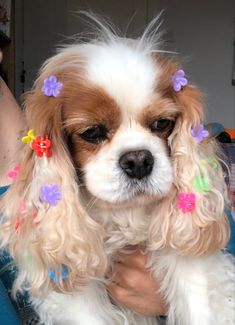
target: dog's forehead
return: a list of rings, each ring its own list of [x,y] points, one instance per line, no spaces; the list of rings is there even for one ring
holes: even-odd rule
[[[96,45],[90,47],[88,55],[87,66],[87,71],[89,80],[101,87],[117,102],[122,111],[133,113],[138,112],[149,104],[154,93],[159,76],[161,70],[151,56],[147,54],[136,46],[132,46],[121,42],[116,44]]]

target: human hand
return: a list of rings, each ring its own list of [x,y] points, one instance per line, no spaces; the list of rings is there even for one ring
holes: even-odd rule
[[[119,261],[114,264],[114,272],[112,275],[112,282],[107,287],[109,294],[122,305],[140,314],[148,316],[157,316],[166,314],[167,310],[167,306],[159,292],[158,294],[159,287],[159,283],[153,278],[148,269],[146,269],[147,257],[138,251],[131,254],[123,255],[120,257]]]

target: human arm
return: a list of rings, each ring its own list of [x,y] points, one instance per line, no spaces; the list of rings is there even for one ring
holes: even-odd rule
[[[0,80],[0,187],[9,183],[9,179],[7,177],[7,173],[17,162],[17,158],[21,145],[21,133],[23,129],[24,125],[22,113],[19,106],[5,83],[1,77]]]

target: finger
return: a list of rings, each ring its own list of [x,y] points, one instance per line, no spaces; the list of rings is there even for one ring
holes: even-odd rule
[[[119,263],[126,264],[124,265],[132,267],[134,268],[145,269],[146,267],[148,257],[145,255],[144,255],[138,250],[139,251],[130,254],[120,255],[119,259]]]
[[[152,287],[153,280],[150,281],[149,274],[146,270],[146,272],[142,272],[142,270],[137,268],[133,268],[121,263],[116,263],[115,265],[114,272],[111,277],[111,280],[116,283],[120,286],[127,289],[128,290],[132,293],[137,293],[143,291],[147,288],[148,291],[149,285],[149,281]]]
[[[112,282],[106,286],[108,292],[111,296],[119,301],[122,301],[127,298],[124,298],[130,295],[129,289],[128,291],[127,289],[122,287],[119,283],[113,282]]]
[[[119,263],[115,263],[114,268],[112,272],[111,271],[106,274],[106,277],[111,284],[113,283],[118,285],[124,288],[127,288],[128,286],[128,278],[132,275],[132,271],[127,267]]]
[[[112,285],[107,286],[107,288],[108,292],[113,299],[117,301],[122,305],[126,307],[135,311],[138,309],[137,305],[139,305],[138,299],[133,295],[131,295],[129,291],[119,286],[114,283],[110,284]]]

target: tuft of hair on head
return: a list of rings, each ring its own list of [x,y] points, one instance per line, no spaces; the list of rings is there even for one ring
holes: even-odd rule
[[[86,11],[80,10],[78,13],[80,18],[84,21],[85,25],[89,27],[90,31],[90,36],[93,36],[93,39],[97,40],[98,42],[105,43],[111,43],[120,37],[121,37],[121,31],[115,26],[113,24],[108,18],[94,13],[90,11]],[[89,43],[92,39],[88,39]]]
[[[109,45],[126,42],[130,43],[134,46],[136,46],[136,49],[145,54],[150,55],[156,53],[168,53],[172,54],[172,52],[165,50],[164,47],[163,36],[165,32],[162,28],[163,18],[163,10],[155,17],[145,26],[142,34],[139,38],[135,38],[135,42],[133,44],[133,39],[127,36],[127,32],[121,30],[116,26],[112,22],[109,18],[98,14],[91,11],[80,10],[72,13],[77,17],[83,22],[86,28],[81,32],[70,37],[66,38],[66,42],[58,47],[59,52],[62,48],[67,48],[76,44],[98,44]],[[125,28],[127,29],[129,25]]]

